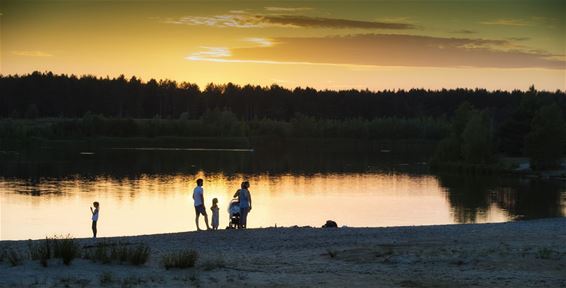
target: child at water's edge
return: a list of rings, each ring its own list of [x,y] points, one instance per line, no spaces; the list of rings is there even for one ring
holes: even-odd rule
[[[213,230],[217,230],[219,225],[219,207],[217,206],[218,200],[217,198],[213,198],[212,203],[212,207],[210,208],[212,211],[212,228]]]
[[[99,213],[99,202],[93,202],[94,210],[91,206],[90,208],[92,215],[92,224],[93,238],[95,239],[97,235],[97,224]]]

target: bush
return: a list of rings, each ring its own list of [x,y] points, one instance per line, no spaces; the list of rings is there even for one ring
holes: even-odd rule
[[[180,268],[182,269],[187,268],[194,267],[196,262],[198,258],[198,253],[193,250],[183,250],[185,251],[176,252],[163,256],[162,260],[162,264],[165,269],[176,268]]]
[[[133,248],[128,249],[127,255],[128,261],[130,264],[135,265],[141,265],[146,263],[150,253],[150,248],[143,244],[140,244]]]
[[[129,243],[106,243],[102,242],[97,244],[94,251],[88,252],[85,253],[85,258],[94,261],[98,261],[104,264],[115,263],[123,264],[127,262],[133,265],[141,265],[146,263],[150,254],[150,248],[144,244],[138,244],[134,247],[128,247]]]
[[[110,253],[110,257],[106,260],[111,261],[117,261],[121,263],[128,261],[129,256],[127,244],[123,244],[119,243],[116,245],[111,246]]]
[[[546,248],[540,248],[536,253],[536,258],[543,259],[550,259],[559,260],[560,258],[560,252],[554,249],[548,248],[544,247]]]
[[[47,267],[48,265],[48,261],[51,257],[51,241],[50,239],[46,237],[47,238],[43,241],[39,242],[35,244],[30,240],[29,239],[28,246],[30,252],[30,256],[32,260],[39,260],[39,262],[43,267]]]
[[[70,265],[73,259],[80,255],[80,248],[78,244],[74,239],[69,236],[63,238],[53,238],[53,256],[56,258],[61,258],[65,265]]]
[[[9,249],[6,254],[6,257],[11,265],[12,266],[17,266],[22,264],[23,262],[23,258],[18,251],[13,249]]]
[[[108,248],[107,246],[103,244],[98,244],[95,250],[94,259],[95,261],[99,261],[105,264],[111,263],[111,255],[108,254]]]

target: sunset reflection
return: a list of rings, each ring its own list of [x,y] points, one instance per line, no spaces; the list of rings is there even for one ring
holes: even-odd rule
[[[335,220],[340,226],[361,227],[444,224],[468,221],[457,215],[469,212],[473,214],[473,222],[497,222],[510,220],[508,213],[494,204],[479,210],[463,210],[451,206],[446,190],[434,176],[422,175],[367,173],[353,173],[301,175],[276,175],[262,174],[250,176],[239,174],[208,173],[201,171],[192,175],[142,175],[138,178],[121,178],[97,177],[93,179],[42,180],[31,184],[21,180],[0,180],[2,224],[1,239],[13,239],[42,238],[46,236],[70,234],[77,237],[86,237],[90,235],[89,208],[94,200],[101,202],[99,236],[137,235],[195,230],[192,191],[196,178],[204,178],[205,204],[208,212],[213,198],[219,198],[221,229],[228,224],[227,206],[243,179],[250,181],[253,206],[249,219],[249,228],[280,226],[320,226],[328,219]]]

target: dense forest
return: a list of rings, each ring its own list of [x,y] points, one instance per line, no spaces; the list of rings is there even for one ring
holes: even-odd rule
[[[566,146],[566,132],[564,122],[566,111],[566,94],[562,91],[537,91],[533,85],[528,91],[490,91],[479,89],[423,90],[425,89],[371,91],[367,90],[317,90],[310,88],[296,88],[292,90],[275,85],[268,87],[209,84],[201,90],[196,84],[166,80],[143,82],[135,77],[102,78],[34,72],[28,75],[17,76],[0,76],[0,134],[5,138],[27,138],[32,137],[53,138],[107,136],[113,137],[200,136],[245,137],[254,136],[350,138],[379,140],[386,139],[417,139],[440,141],[435,158],[441,162],[459,162],[483,164],[495,162],[498,154],[510,156],[530,156],[535,167],[550,168],[557,166]]]
[[[158,115],[162,119],[185,117],[198,120],[207,111],[217,109],[230,110],[241,120],[268,119],[288,121],[297,115],[302,115],[328,119],[348,119],[359,118],[368,120],[389,117],[413,118],[418,117],[450,117],[461,103],[468,102],[478,110],[489,109],[496,121],[506,118],[516,110],[525,96],[536,94],[539,104],[555,102],[562,108],[566,107],[565,92],[524,91],[489,91],[482,89],[423,90],[419,89],[388,91],[350,90],[333,91],[304,88],[286,89],[276,85],[266,87],[247,85],[243,87],[229,83],[225,85],[208,84],[203,90],[194,84],[165,80],[157,81],[152,79],[145,83],[134,76],[129,80],[122,76],[117,78],[98,78],[93,76],[55,75],[51,73],[35,72],[26,76],[0,76],[0,117],[24,118],[41,117],[53,117],[72,118],[81,117],[88,112],[108,117],[127,118],[153,118]]]

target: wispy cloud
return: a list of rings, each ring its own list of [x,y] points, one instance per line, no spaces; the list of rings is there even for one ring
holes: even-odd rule
[[[550,29],[555,29],[559,27],[564,27],[560,19],[548,17],[533,16],[529,17],[520,19],[506,18],[487,20],[482,22],[478,22],[481,24],[488,25],[515,26],[518,27],[533,26],[542,27]]]
[[[52,57],[53,55],[49,53],[43,51],[35,50],[15,50],[10,52],[12,53],[12,54],[17,56],[32,57]]]
[[[164,22],[174,24],[199,25],[216,27],[249,28],[280,27],[292,27],[296,28],[301,27],[344,29],[348,28],[367,29],[415,29],[414,25],[406,23],[378,22],[374,21],[367,21],[343,19],[302,16],[284,15],[263,15],[229,14],[227,15],[203,16],[187,16],[176,19],[170,19]]]
[[[253,43],[260,47],[269,47],[274,45],[274,44],[270,39],[264,38],[254,37],[250,37],[252,38],[246,38],[244,39],[245,41]]]
[[[480,24],[489,25],[494,25],[513,26],[529,26],[532,24],[527,21],[519,19],[513,19],[505,18],[503,19],[499,19],[487,21],[480,22]]]
[[[514,41],[526,41],[532,39],[528,37],[508,37],[507,39]]]
[[[199,61],[207,59],[221,59],[226,58],[231,56],[230,50],[228,48],[224,47],[210,47],[204,46],[199,48],[204,49],[206,50],[193,53],[190,56],[186,57],[186,59],[195,61]]]
[[[332,18],[297,16],[280,15],[278,16],[266,16],[264,19],[272,23],[302,27],[310,27],[333,28],[339,29],[348,28],[373,29],[415,29],[414,25],[406,23],[384,22],[355,20]]]
[[[165,20],[166,23],[175,24],[180,24],[198,26],[208,26],[224,28],[224,27],[241,28],[250,28],[265,27],[267,26],[262,16],[248,15],[243,14],[239,15],[226,15],[204,16],[187,16],[176,19]]]
[[[424,36],[391,34],[357,34],[355,35],[324,37],[299,37],[277,38],[273,39],[274,45],[231,49],[226,56],[215,57],[213,53],[203,53],[206,57],[195,57],[191,55],[186,59],[205,61],[246,63],[287,64],[340,65],[383,66],[440,67],[474,67],[497,68],[533,68],[566,69],[566,62],[556,57],[564,55],[552,55],[543,51],[538,51],[519,49],[517,45],[508,40],[481,39],[475,38],[448,38]]]
[[[311,10],[313,9],[310,7],[275,7],[271,6],[269,7],[265,7],[264,6],[265,10],[275,12],[299,12]]]
[[[472,30],[464,29],[460,29],[462,30],[456,30],[452,31],[452,33],[463,34],[473,34],[477,33],[476,31]]]
[[[245,10],[230,10],[229,13],[236,14],[244,14],[249,13],[249,11],[244,9]]]

